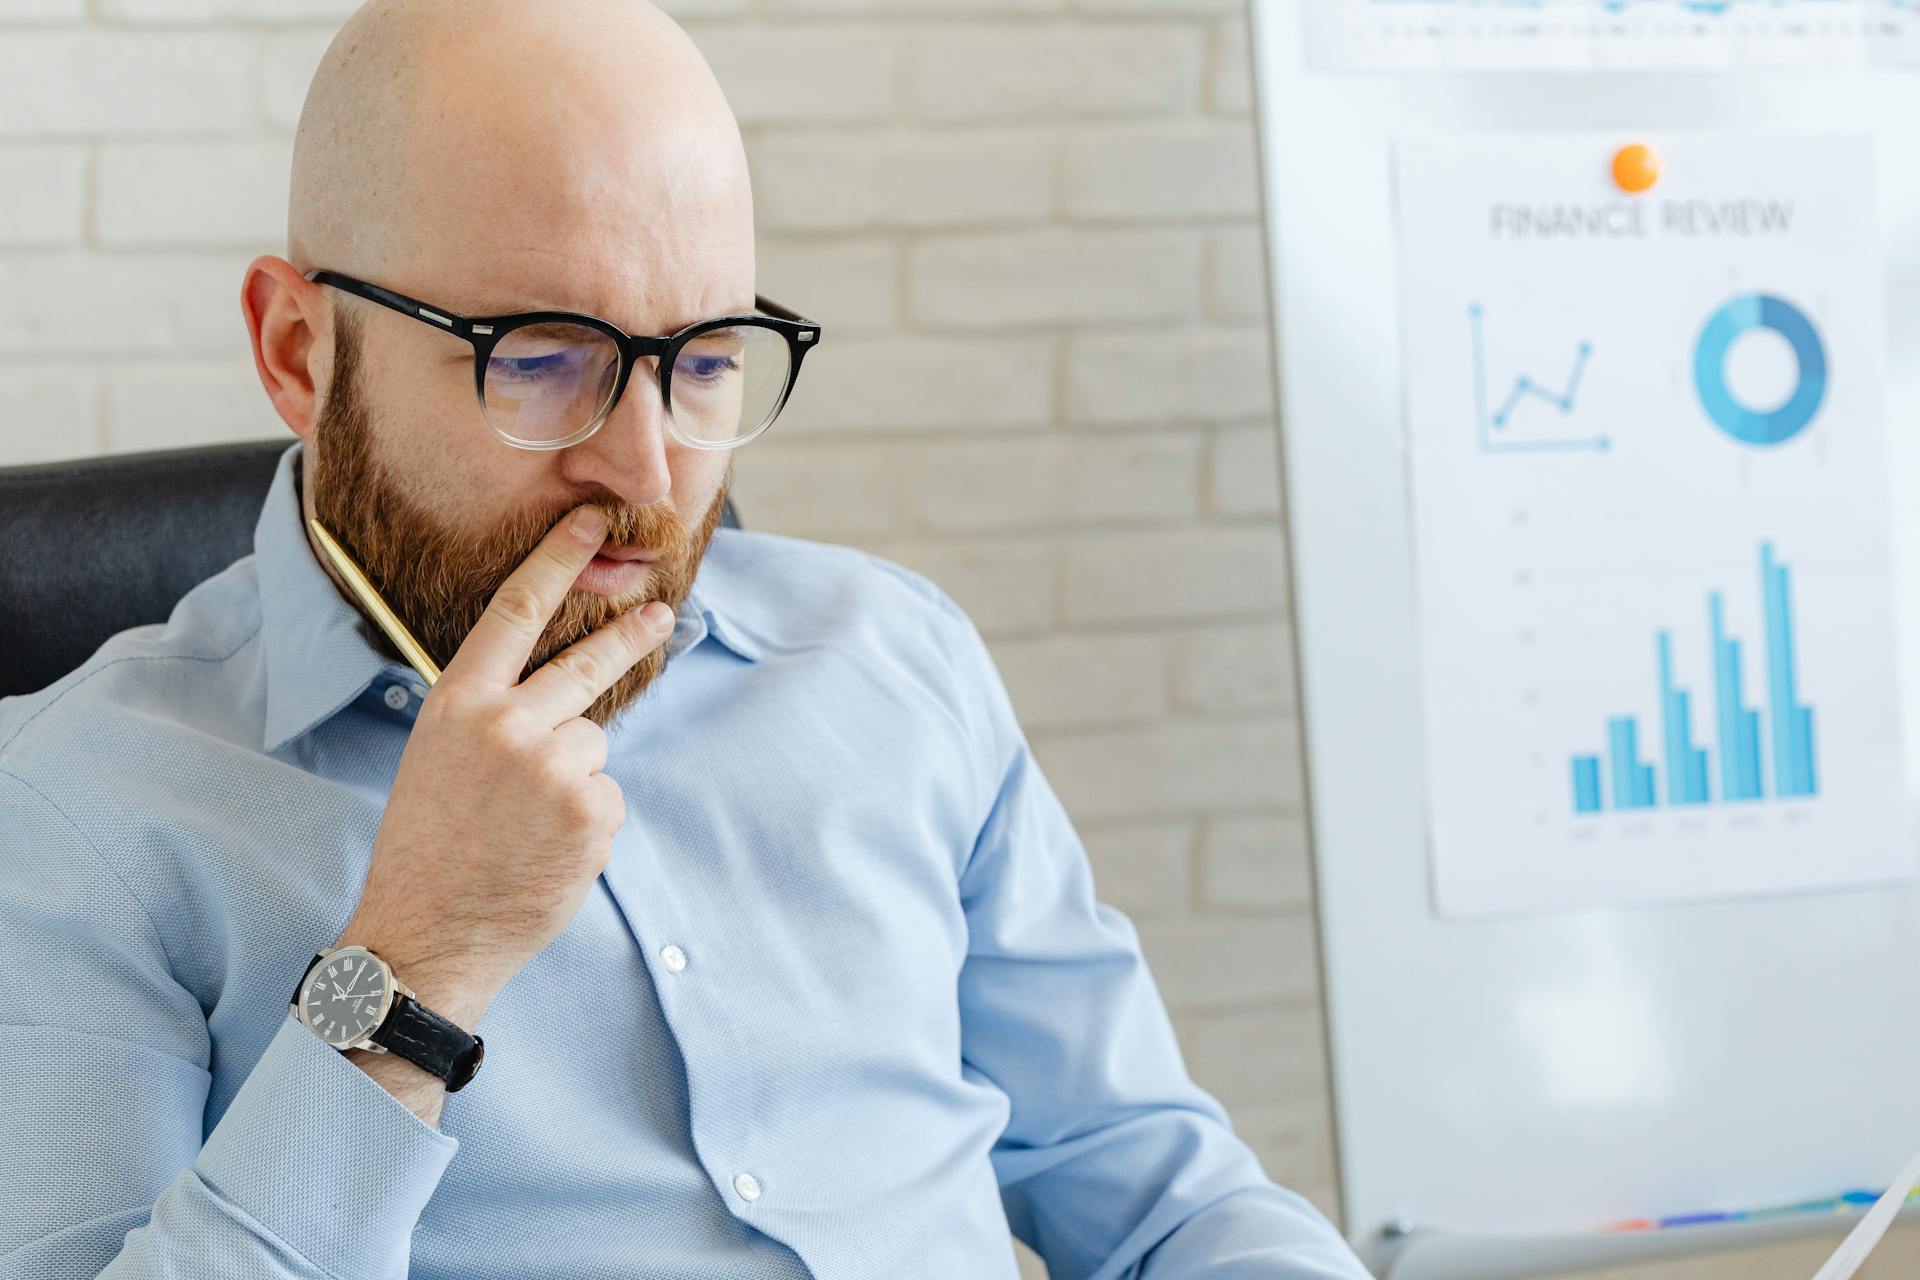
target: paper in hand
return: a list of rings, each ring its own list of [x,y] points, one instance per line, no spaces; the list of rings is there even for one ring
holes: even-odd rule
[[[1814,1280],[1849,1280],[1880,1241],[1915,1185],[1920,1182],[1920,1156],[1916,1156],[1868,1211],[1814,1276]]]

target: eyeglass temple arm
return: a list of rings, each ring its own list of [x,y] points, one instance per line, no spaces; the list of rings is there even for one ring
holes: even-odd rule
[[[755,307],[761,311],[778,318],[798,323],[812,325],[813,321],[757,292],[755,298]]]
[[[322,268],[317,268],[304,275],[310,281],[318,280],[393,309],[409,316],[450,330],[461,331],[468,322],[466,317],[449,313],[443,314],[408,296]]]

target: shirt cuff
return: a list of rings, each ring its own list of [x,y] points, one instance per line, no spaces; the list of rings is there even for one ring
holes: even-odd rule
[[[1301,1195],[1268,1182],[1234,1191],[1193,1216],[1147,1254],[1138,1271],[1139,1280],[1202,1276],[1215,1280],[1367,1280],[1371,1275],[1346,1240],[1325,1216]]]
[[[254,1219],[319,1268],[334,1275],[406,1275],[413,1230],[459,1146],[459,1140],[425,1122],[341,1052],[327,1044],[290,1012],[201,1149],[194,1168],[211,1190]]]

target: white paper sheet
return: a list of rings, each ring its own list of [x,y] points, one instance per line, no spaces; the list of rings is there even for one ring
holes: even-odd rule
[[[1884,416],[1884,315],[1868,136],[1742,133],[1641,136],[1523,135],[1403,139],[1397,155],[1404,375],[1434,899],[1443,915],[1476,915],[1860,885],[1912,876],[1896,665],[1890,488]],[[1613,184],[1610,157],[1633,140],[1654,145],[1662,172],[1652,191],[1629,197]]]
[[[1920,1184],[1920,1155],[1917,1155],[1869,1210],[1815,1275],[1814,1280],[1850,1280],[1884,1235],[1916,1184]]]

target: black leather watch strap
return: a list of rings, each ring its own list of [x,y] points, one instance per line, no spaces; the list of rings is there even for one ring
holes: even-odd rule
[[[485,1055],[482,1039],[429,1009],[403,992],[397,995],[387,1017],[368,1037],[371,1041],[412,1062],[445,1081],[448,1092],[456,1092],[472,1079]]]

